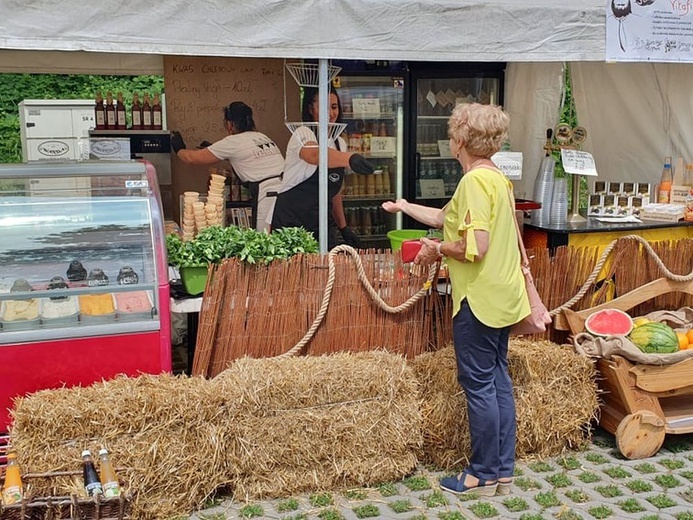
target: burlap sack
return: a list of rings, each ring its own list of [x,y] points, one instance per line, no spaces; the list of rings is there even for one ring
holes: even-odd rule
[[[590,357],[610,359],[617,354],[637,364],[663,365],[674,364],[689,358],[693,358],[693,348],[668,354],[648,354],[643,352],[625,336],[618,336],[598,337],[586,332],[582,332],[575,335],[573,339],[574,347],[579,354]],[[651,321],[665,323],[679,331],[683,331],[693,328],[693,309],[685,307],[675,311],[655,311],[644,316]]]

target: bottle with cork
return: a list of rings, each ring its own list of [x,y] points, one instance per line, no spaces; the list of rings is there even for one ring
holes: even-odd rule
[[[142,128],[145,130],[152,130],[152,108],[150,102],[150,98],[149,93],[145,92],[142,107]]]
[[[155,130],[162,130],[162,107],[160,101],[159,94],[155,93],[153,98],[152,109],[152,128]]]
[[[118,91],[117,95],[116,110],[116,129],[123,130],[127,128],[126,121],[126,110],[123,98],[123,93]]]
[[[104,101],[102,96],[101,91],[97,91],[96,94],[94,111],[95,119],[95,128],[98,130],[102,130],[106,128],[105,110]]]
[[[142,130],[142,106],[139,99],[139,94],[135,92],[133,95],[133,99],[131,109],[131,129],[136,130]]]
[[[107,93],[105,109],[106,123],[106,129],[116,129],[116,109],[113,100],[112,92],[108,91]]]

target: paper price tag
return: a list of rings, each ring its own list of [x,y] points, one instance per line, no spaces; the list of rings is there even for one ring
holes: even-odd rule
[[[502,151],[504,152],[498,152],[491,157],[492,160],[503,173],[511,180],[519,180],[522,178],[523,158],[522,152]]]
[[[396,137],[383,137],[373,136],[371,139],[371,156],[378,157],[393,157],[396,152]]]
[[[439,140],[437,141],[439,152],[439,156],[448,158],[452,157],[450,148],[449,144],[450,144],[449,140]]]
[[[561,157],[563,168],[567,173],[592,176],[598,176],[593,156],[588,152],[569,149],[561,149]]]
[[[356,98],[352,99],[352,103],[354,115],[363,116],[379,116],[381,111],[380,106],[380,100],[377,98]]]
[[[423,179],[419,181],[421,190],[421,199],[441,198],[445,198],[445,185],[443,179]]]

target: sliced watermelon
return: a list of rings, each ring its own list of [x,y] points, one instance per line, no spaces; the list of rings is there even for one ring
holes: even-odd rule
[[[633,330],[633,319],[626,313],[617,309],[605,309],[593,313],[589,315],[585,322],[585,327],[587,331],[596,336],[627,335]]]

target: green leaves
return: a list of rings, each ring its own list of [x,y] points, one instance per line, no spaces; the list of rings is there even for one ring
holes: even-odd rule
[[[169,264],[179,267],[205,266],[210,263],[219,263],[226,258],[238,258],[250,264],[268,264],[274,260],[288,258],[297,254],[318,252],[319,246],[313,235],[302,228],[284,228],[269,234],[248,228],[212,226],[202,231],[192,241],[184,242],[178,234],[170,234],[165,237]]]

